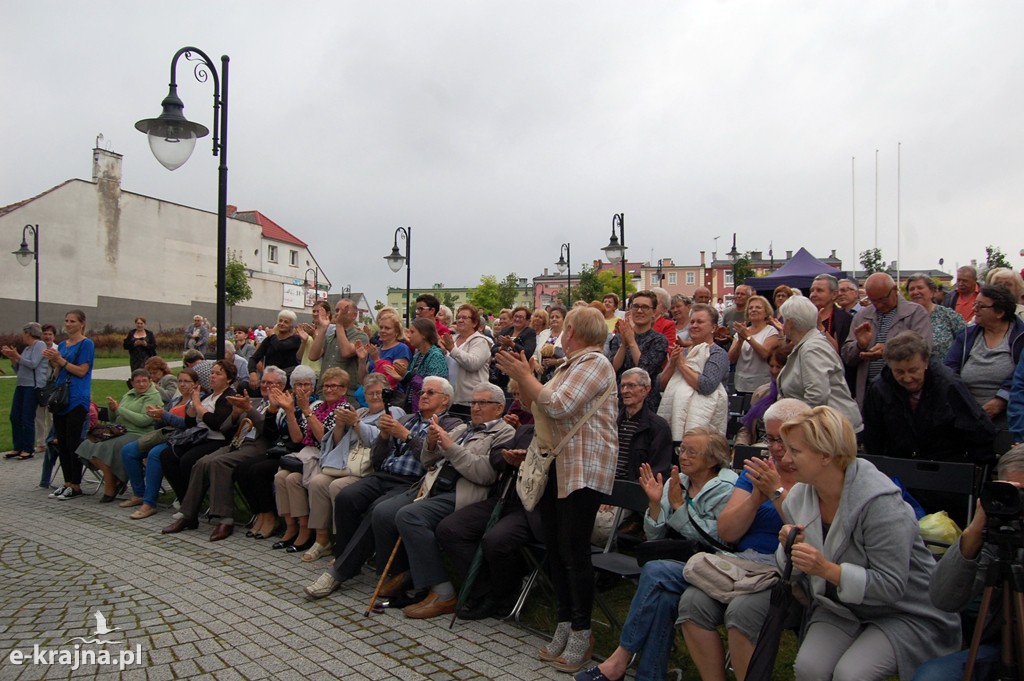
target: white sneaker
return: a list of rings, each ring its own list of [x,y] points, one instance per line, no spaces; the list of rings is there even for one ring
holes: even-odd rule
[[[67,500],[78,497],[83,496],[83,493],[81,489],[77,490],[69,487],[65,487],[61,494],[56,499],[63,500]]]
[[[308,599],[313,600],[324,598],[340,587],[341,582],[335,579],[329,570],[322,574],[312,585],[305,587],[304,591]]]
[[[172,507],[176,510],[180,509],[181,505],[179,499],[175,498],[172,503]]]
[[[48,498],[57,498],[63,495],[64,491],[70,489],[68,486],[61,485],[48,495]]]
[[[171,518],[174,520],[179,520],[183,518],[184,516],[185,515],[181,512],[177,512],[173,514],[172,514]]]

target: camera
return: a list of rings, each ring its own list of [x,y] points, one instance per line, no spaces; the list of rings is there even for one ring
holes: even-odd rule
[[[1024,548],[1024,538],[1022,538],[1022,518],[1024,518],[1024,491],[1012,484],[1006,482],[994,481],[985,484],[980,495],[981,504],[988,520],[985,532],[987,542],[1008,548]]]
[[[351,404],[347,402],[344,402],[339,405],[340,408],[345,410],[350,412],[353,408]]]
[[[382,388],[382,399],[385,405],[392,405],[395,397],[395,391],[390,388]]]

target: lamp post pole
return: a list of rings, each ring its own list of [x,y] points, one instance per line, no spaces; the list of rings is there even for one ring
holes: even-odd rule
[[[729,258],[732,264],[733,284],[733,296],[735,300],[735,292],[738,285],[736,280],[737,270],[737,265],[739,257],[739,253],[736,246],[736,234],[733,232],[733,238],[732,247],[728,255]]]
[[[35,278],[34,321],[40,322],[39,267],[39,249],[38,224],[34,225],[28,224],[23,227],[23,235],[21,244],[19,250],[12,252],[22,266],[28,266],[28,264],[34,261],[35,265]],[[31,232],[33,237],[33,250],[28,250],[27,236],[27,232]]]
[[[404,263],[406,270],[406,294],[405,317],[405,324],[407,329],[411,322],[410,311],[411,283],[410,264],[411,242],[411,226],[405,227],[400,226],[395,231],[393,248],[391,254],[384,257],[392,271],[397,273]],[[405,242],[405,254],[403,255],[399,252],[397,243],[400,233]]]
[[[607,255],[610,262],[615,262],[617,258],[621,265],[621,275],[622,279],[621,294],[621,308],[624,313],[626,309],[626,256],[625,252],[627,248],[625,243],[624,228],[624,213],[613,214],[612,223],[612,231],[609,244],[602,249]],[[616,234],[616,226],[618,226],[620,238]]]
[[[663,259],[659,259],[657,265],[656,276],[658,283],[658,287],[662,287],[663,276]]]
[[[570,309],[572,304],[571,293],[571,254],[570,243],[561,244],[560,253],[560,257],[556,265],[559,273],[565,272],[567,277],[567,282],[566,301],[565,305],[566,309]]]
[[[351,285],[346,285],[342,290],[342,297],[347,299],[351,297]]]
[[[229,56],[221,56],[221,69],[219,75],[214,63],[203,51],[193,47],[183,47],[176,52],[171,61],[169,93],[162,103],[163,111],[158,118],[139,120],[134,127],[148,136],[151,149],[159,162],[171,171],[188,161],[197,139],[207,135],[210,131],[204,126],[188,121],[183,114],[184,105],[177,95],[176,70],[178,59],[183,55],[187,61],[196,61],[193,73],[197,81],[202,82],[212,78],[214,91],[214,121],[212,155],[219,156],[218,183],[217,267],[217,289],[216,312],[217,334],[216,355],[219,360],[225,357],[226,321],[227,206],[228,108],[228,74]]]

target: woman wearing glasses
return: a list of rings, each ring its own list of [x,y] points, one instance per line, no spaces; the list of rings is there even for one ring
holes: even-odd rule
[[[492,341],[479,331],[480,313],[473,305],[465,304],[458,308],[454,321],[455,335],[445,334],[439,338],[440,346],[447,354],[448,378],[455,391],[454,403],[449,412],[462,417],[469,418],[472,395],[478,386],[488,382]]]
[[[1007,427],[1006,407],[1009,400],[1014,370],[1024,347],[1024,323],[1016,315],[1016,302],[1009,290],[996,286],[983,286],[974,304],[975,323],[958,333],[943,363],[959,375],[975,399],[1000,430]]]

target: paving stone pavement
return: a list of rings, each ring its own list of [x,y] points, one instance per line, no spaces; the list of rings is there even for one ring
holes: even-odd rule
[[[269,542],[246,539],[243,532],[216,544],[207,541],[211,526],[167,537],[158,531],[171,521],[169,509],[142,521],[129,520],[129,511],[89,495],[65,502],[47,498],[48,491],[38,487],[39,458],[29,462],[0,461],[0,496],[4,517],[0,546],[0,679],[121,678],[131,681],[277,679],[494,679],[509,681],[544,678],[569,680],[534,657],[543,640],[507,623],[491,619],[478,622],[459,622],[449,631],[447,618],[424,621],[406,620],[398,610],[364,618],[363,613],[376,580],[369,569],[323,601],[305,601],[301,590],[321,573],[327,560],[304,564],[297,555],[270,550]],[[44,651],[81,649],[142,651],[142,661],[119,672],[116,665],[86,664],[74,671],[66,664],[32,664],[35,645]],[[106,645],[71,642],[72,637],[93,637],[98,609],[113,632],[101,638],[118,642]],[[27,657],[19,666],[11,659],[15,649]]]

